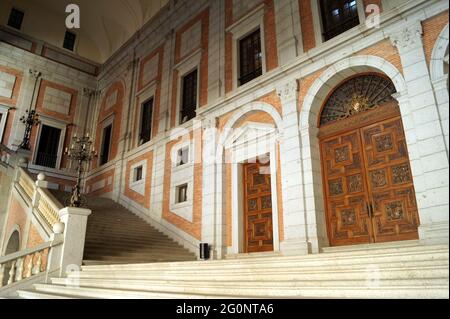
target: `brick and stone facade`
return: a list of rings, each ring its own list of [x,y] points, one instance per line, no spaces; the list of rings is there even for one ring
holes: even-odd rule
[[[0,43],[0,113],[3,107],[9,115],[3,129],[3,144],[11,146],[19,144],[23,133],[17,119],[31,103],[43,114],[67,126],[64,146],[69,145],[72,133],[88,130],[94,138],[97,151],[101,148],[103,127],[112,122],[112,141],[109,162],[101,167],[96,160],[85,178],[85,188],[91,195],[111,197],[196,253],[199,242],[212,243],[216,259],[228,254],[242,252],[242,223],[239,202],[240,164],[256,156],[270,154],[273,201],[274,249],[287,254],[319,253],[321,247],[328,246],[317,124],[323,103],[334,87],[348,77],[373,72],[386,76],[394,83],[405,131],[421,224],[419,230],[420,239],[448,243],[448,28],[447,1],[404,1],[357,1],[360,25],[326,42],[322,38],[318,1],[312,0],[222,0],[171,1],[171,2],[107,61],[96,76],[74,69],[5,43]],[[238,41],[256,28],[262,29],[263,76],[241,86],[237,85]],[[179,118],[182,77],[196,67],[198,71],[197,117],[181,125]],[[140,125],[141,103],[153,97],[152,139],[140,146],[137,136]],[[380,27],[368,27],[365,22],[367,5],[379,5],[381,13]],[[74,177],[69,163],[63,159],[60,168],[49,172],[51,177],[69,180]],[[188,146],[190,162],[186,167],[177,167],[173,160],[179,149]],[[183,205],[176,204],[176,186],[188,184],[188,201]],[[42,71],[38,93],[31,102],[33,82],[29,69]],[[133,179],[134,169],[140,165],[144,168],[143,180],[136,184]],[[271,142],[266,145],[253,144],[255,136],[264,136]],[[250,150],[243,151],[239,143],[248,143]],[[225,163],[225,158],[233,158],[232,163]]]

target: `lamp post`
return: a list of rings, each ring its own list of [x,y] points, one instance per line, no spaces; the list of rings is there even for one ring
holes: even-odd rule
[[[29,69],[30,74],[34,79],[34,86],[31,101],[28,110],[26,110],[26,114],[21,117],[19,121],[25,124],[25,130],[24,137],[20,145],[19,144],[19,149],[30,150],[30,139],[32,131],[33,126],[37,126],[40,122],[39,117],[35,110],[32,110],[32,107],[38,81],[42,74],[38,71]]]
[[[83,167],[85,163],[89,163],[93,158],[97,156],[97,152],[93,148],[91,151],[92,143],[93,143],[89,136],[88,132],[85,136],[79,137],[75,134],[73,138],[73,143],[70,148],[66,148],[64,154],[68,156],[71,160],[76,161],[78,165],[77,170],[77,179],[76,184],[73,188],[71,197],[70,202],[70,207],[81,207],[83,203],[82,201],[81,188],[81,177],[84,170]]]
[[[40,122],[39,118],[39,114],[37,114],[35,110],[26,110],[26,114],[21,117],[19,121],[25,124],[25,131],[23,139],[20,145],[19,144],[19,149],[30,150],[30,139],[32,131],[33,126],[37,126]]]

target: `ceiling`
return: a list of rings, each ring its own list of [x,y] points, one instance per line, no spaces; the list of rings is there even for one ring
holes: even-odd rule
[[[88,38],[83,45],[97,46],[91,50],[97,54],[89,56],[87,48],[83,48],[82,52],[77,53],[102,64],[123,44],[164,6],[166,5],[169,0],[65,0],[26,0],[31,2],[50,13],[54,14],[56,19],[65,18],[67,15],[65,9],[68,4],[77,4],[80,8],[81,25],[80,34],[80,42],[83,37]]]

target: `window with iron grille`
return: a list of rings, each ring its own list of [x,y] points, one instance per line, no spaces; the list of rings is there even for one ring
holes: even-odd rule
[[[323,34],[325,41],[326,41],[358,25],[359,25],[359,19],[356,0],[321,0],[320,4],[321,8],[323,27]]]
[[[24,16],[24,12],[14,8],[12,8],[10,14],[8,22],[8,26],[20,30],[21,28]]]
[[[262,75],[262,59],[261,40],[260,31],[259,29],[254,32],[239,41],[239,64],[240,68],[239,77],[239,85],[242,85]]]
[[[196,117],[197,101],[197,77],[198,73],[197,69],[183,77],[182,84],[182,94],[180,116],[180,125]]]
[[[73,51],[75,46],[76,36],[76,34],[69,31],[66,31],[64,39],[63,47],[66,49]]]
[[[151,137],[152,125],[152,118],[153,102],[153,98],[149,100],[142,104],[141,109],[141,125],[139,135],[139,145],[141,145],[150,141]]]

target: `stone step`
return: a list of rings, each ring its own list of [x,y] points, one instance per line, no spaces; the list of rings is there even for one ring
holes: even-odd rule
[[[165,252],[152,251],[142,252],[129,252],[125,251],[121,252],[114,252],[109,251],[105,252],[89,252],[84,255],[88,257],[94,257],[90,259],[95,259],[95,257],[111,258],[115,259],[116,258],[128,258],[136,260],[155,259],[163,260],[164,258],[174,260],[176,260],[180,258],[194,260],[194,254],[185,253],[183,252],[170,254],[170,256]]]
[[[67,278],[110,278],[133,279],[164,280],[173,280],[192,281],[196,282],[205,280],[214,281],[252,281],[256,280],[260,281],[293,280],[361,280],[370,277],[384,279],[420,279],[448,278],[448,265],[441,266],[411,267],[404,268],[400,267],[368,268],[332,269],[312,268],[306,269],[302,268],[298,269],[281,269],[278,271],[275,269],[263,269],[259,271],[250,271],[246,269],[227,273],[221,273],[218,269],[217,271],[179,272],[172,271],[167,272],[163,270],[159,272],[134,271],[124,272],[84,271],[70,274]]]
[[[127,239],[129,242],[134,242],[153,241],[151,240],[157,241],[157,240],[161,241],[176,242],[165,235],[149,234],[124,234],[109,232],[104,234],[100,233],[86,233],[86,240],[90,240],[97,241],[95,240],[111,241],[115,241],[122,242]]]
[[[68,295],[56,294],[45,293],[36,291],[30,291],[20,290],[16,292],[18,293],[19,298],[28,299],[73,299],[73,296]]]
[[[73,298],[84,298],[119,299],[209,299],[213,298],[216,299],[233,298],[233,297],[222,295],[211,296],[198,294],[196,295],[181,293],[153,292],[132,291],[128,290],[108,289],[81,287],[67,287],[55,285],[50,285],[40,284],[35,286],[35,290],[41,293],[60,294],[69,295]]]
[[[142,263],[158,263],[169,262],[190,261],[195,259],[190,256],[170,256],[172,257],[162,256],[164,257],[156,256],[131,257],[127,256],[123,257],[119,256],[99,255],[92,255],[90,256],[85,256],[86,259],[105,261],[119,261],[125,263],[137,263],[135,264]]]
[[[181,265],[174,263],[168,263],[163,266],[167,269],[178,268],[193,269],[206,269],[219,267],[223,270],[227,268],[232,269],[243,267],[257,269],[263,265],[265,267],[272,266],[283,267],[288,266],[297,267],[309,265],[309,266],[346,265],[367,265],[396,262],[403,261],[401,262],[428,260],[439,260],[448,261],[448,251],[436,250],[428,251],[397,252],[374,255],[360,254],[359,256],[342,254],[323,254],[300,256],[269,258],[259,258],[228,260],[222,260],[186,262]],[[119,265],[106,266],[92,266],[92,268],[85,268],[86,271],[93,270],[128,270],[159,269],[160,265],[156,266],[151,264],[145,265],[128,265],[127,267]]]
[[[123,279],[87,278],[76,279],[56,278],[52,280],[52,284],[70,287],[77,287],[81,286],[95,288],[117,289],[147,291],[157,291],[180,292],[184,288],[185,291],[193,291],[200,286],[204,289],[236,289],[260,289],[269,287],[275,290],[330,287],[335,288],[359,287],[369,289],[373,287],[379,288],[383,287],[387,287],[391,288],[399,286],[404,287],[410,286],[431,288],[432,287],[440,287],[444,285],[448,285],[448,278],[444,279],[440,278],[424,279],[410,279],[406,278],[377,280],[369,277],[360,279],[334,279],[326,278],[322,280],[307,279],[303,280],[279,280],[275,281],[259,279],[260,280],[247,280],[244,278],[234,281],[193,281],[173,280]]]
[[[76,297],[107,298],[118,298],[122,299],[131,298],[135,299],[146,298],[155,298],[158,296],[186,298],[219,298],[227,297],[254,298],[346,298],[449,298],[448,285],[435,286],[431,287],[423,286],[406,286],[398,285],[394,286],[372,287],[353,285],[346,287],[335,287],[331,286],[317,287],[266,287],[257,289],[254,287],[245,287],[235,286],[230,288],[222,286],[218,288],[212,287],[205,287],[201,284],[187,290],[186,287],[162,286],[156,288],[155,291],[140,291],[124,289],[111,289],[84,287],[71,287],[56,285],[50,285],[36,284],[35,289],[39,292],[57,294],[72,295]]]
[[[165,254],[174,252],[179,253],[185,252],[189,254],[186,250],[181,247],[177,246],[172,246],[167,244],[155,245],[151,245],[132,247],[134,246],[116,245],[96,244],[92,244],[92,243],[85,247],[85,253],[106,252],[136,252],[136,253],[152,251],[161,253],[165,253]]]
[[[389,242],[383,243],[379,243],[363,244],[343,246],[329,247],[322,247],[321,250],[324,253],[353,252],[354,251],[365,251],[378,250],[388,248],[392,249],[393,248],[415,247],[420,246],[420,240],[409,240],[407,241]]]

